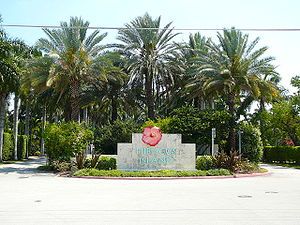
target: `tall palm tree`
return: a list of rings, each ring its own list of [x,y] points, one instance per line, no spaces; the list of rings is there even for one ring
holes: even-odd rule
[[[18,86],[19,81],[18,74],[15,67],[13,60],[11,56],[12,48],[12,41],[8,39],[8,38],[4,31],[0,29],[0,163],[2,160],[3,138],[4,128],[4,124],[6,112],[6,108],[7,102],[6,102],[8,94],[15,91]]]
[[[24,43],[23,41],[17,40],[13,40],[12,42],[11,57],[17,71],[19,80],[19,85],[15,87],[14,98],[14,107],[13,126],[14,148],[14,159],[17,160],[18,158],[17,151],[18,135],[19,113],[20,108],[21,104],[21,100],[20,95],[22,94],[23,90],[21,87],[21,82],[22,78],[26,73],[27,69],[26,66],[25,61],[30,58],[31,54],[31,48]]]
[[[40,149],[42,154],[44,153],[44,142],[43,135],[45,127],[47,120],[47,114],[51,113],[55,114],[59,108],[58,102],[62,102],[62,93],[67,92],[65,87],[59,86],[62,84],[57,84],[53,87],[46,86],[50,76],[49,72],[53,66],[56,61],[53,58],[46,55],[47,56],[38,56],[31,59],[27,61],[28,70],[26,74],[23,78],[21,83],[22,85],[22,89],[30,92],[31,98],[31,105],[35,105],[40,110],[37,116],[41,117],[42,124],[41,125]],[[26,100],[26,109],[28,103],[28,97]],[[54,91],[56,87],[58,91]],[[62,92],[58,92],[60,90]],[[28,126],[27,124],[27,130]],[[28,136],[28,130],[27,131]]]
[[[273,57],[263,57],[268,47],[256,48],[259,38],[249,43],[248,36],[233,28],[229,30],[224,30],[223,34],[219,33],[217,35],[219,43],[215,44],[212,40],[208,42],[208,54],[201,54],[195,61],[193,73],[195,78],[191,80],[192,85],[196,85],[203,91],[206,96],[216,96],[224,98],[229,111],[232,116],[230,123],[229,134],[230,151],[235,151],[236,147],[235,128],[236,121],[240,118],[237,118],[237,109],[238,105],[241,105],[241,100],[249,96],[253,97],[253,99],[259,99],[262,95],[276,96],[278,92],[275,84],[269,80],[263,79],[266,75],[270,76],[277,75],[275,68],[271,63],[274,59]]]
[[[147,111],[148,117],[152,119],[155,118],[155,104],[154,91],[160,92],[159,91],[164,88],[164,84],[172,82],[172,66],[171,62],[176,58],[176,46],[172,43],[172,39],[178,34],[173,34],[173,28],[170,28],[172,23],[169,23],[160,29],[161,17],[154,19],[147,13],[143,16],[138,17],[124,26],[127,28],[119,30],[117,39],[123,42],[123,44],[117,45],[120,51],[127,57],[128,61],[127,67],[130,73],[130,79],[129,84],[132,85],[136,82],[139,83],[143,83],[145,92]]]
[[[50,71],[50,78],[48,81],[48,85],[55,85],[60,84],[62,94],[64,91],[65,87],[70,87],[69,99],[71,111],[71,119],[75,121],[79,121],[80,110],[79,101],[81,85],[88,75],[88,70],[94,57],[96,57],[103,48],[100,43],[107,34],[107,33],[100,34],[99,30],[95,31],[88,36],[87,31],[90,23],[77,17],[71,17],[69,24],[66,22],[61,22],[61,28],[52,30],[48,29],[43,29],[49,39],[40,38],[37,44],[39,48],[55,58],[56,62]]]

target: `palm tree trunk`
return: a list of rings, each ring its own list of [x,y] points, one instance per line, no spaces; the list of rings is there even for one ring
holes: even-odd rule
[[[26,155],[26,159],[28,159],[29,155],[29,125],[30,117],[29,113],[30,113],[29,107],[29,103],[28,100],[26,100],[26,104],[25,108],[26,106],[25,113],[25,130],[24,132],[27,138],[27,142]]]
[[[86,124],[88,124],[88,107],[85,107],[83,110],[83,119]]]
[[[146,98],[146,102],[148,110],[147,114],[149,119],[155,119],[154,104],[153,87],[153,78],[149,73],[145,73],[145,84]]]
[[[14,145],[14,160],[18,160],[18,156],[17,152],[18,148],[17,149],[18,143],[18,125],[19,121],[18,116],[19,118],[19,113],[20,105],[21,101],[18,95],[15,92],[14,105],[14,112],[13,129]]]
[[[71,84],[71,94],[70,98],[71,108],[71,120],[79,122],[80,118],[80,114],[79,97],[80,97],[79,90],[79,84],[80,86],[79,80],[76,79],[72,79]]]
[[[117,111],[118,112],[116,97],[114,94],[112,97],[112,107],[111,105],[112,109],[111,116],[111,121],[113,122],[117,119],[118,115]]]
[[[44,155],[45,153],[44,139],[44,135],[46,123],[46,114],[47,116],[46,104],[43,109],[42,123],[41,138],[41,154]]]
[[[235,97],[233,93],[232,93],[227,97],[229,98],[228,100],[229,112],[231,116],[229,123],[229,146],[230,144],[229,152],[226,153],[228,153],[237,151],[236,150],[236,143],[235,126],[236,119],[235,110]]]
[[[4,126],[5,121],[6,107],[6,95],[4,93],[0,93],[0,161],[1,163],[3,159],[2,155],[3,147],[3,142]]]

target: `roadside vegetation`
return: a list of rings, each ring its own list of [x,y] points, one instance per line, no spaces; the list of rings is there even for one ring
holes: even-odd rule
[[[196,143],[198,173],[203,170],[202,165],[212,162],[204,171],[225,169],[233,173],[246,173],[259,171],[258,163],[262,161],[272,162],[277,160],[270,160],[268,146],[300,146],[300,76],[295,74],[290,83],[299,91],[289,96],[285,89],[279,85],[280,75],[276,70],[273,57],[269,55],[268,48],[260,44],[258,37],[253,37],[234,28],[229,28],[216,33],[216,38],[206,37],[199,33],[191,33],[185,42],[176,42],[177,33],[173,30],[173,23],[161,24],[161,17],[155,18],[147,13],[125,23],[126,29],[119,29],[116,39],[107,44],[103,44],[107,34],[99,30],[89,30],[89,22],[79,17],[71,17],[69,21],[60,23],[61,28],[51,29],[43,29],[45,37],[37,40],[35,46],[30,46],[16,37],[9,37],[5,30],[0,29],[0,161],[21,160],[31,155],[47,155],[49,164],[47,168],[59,171],[74,171],[79,169],[104,170],[107,164],[111,166],[112,162],[105,161],[101,155],[115,155],[118,142],[131,142],[131,133],[141,132],[143,127],[153,125],[160,127],[164,133],[181,133],[184,143]],[[219,154],[213,157],[201,156],[211,154],[211,129],[216,127],[216,137],[215,142],[218,146]],[[14,101],[14,109],[10,112],[7,105]],[[252,105],[258,105],[254,113],[249,110]],[[91,155],[88,159],[87,152]],[[242,152],[238,153],[240,147]]]

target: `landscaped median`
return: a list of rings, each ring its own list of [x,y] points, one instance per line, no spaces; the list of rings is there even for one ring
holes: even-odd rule
[[[181,179],[188,178],[186,179],[222,178],[245,177],[263,175],[267,174],[267,170],[261,167],[256,163],[247,161],[243,161],[235,155],[227,156],[223,153],[216,156],[211,156],[207,155],[203,156],[198,156],[196,160],[196,166],[195,170],[167,170],[147,171],[143,170],[139,171],[126,171],[117,169],[117,161],[115,157],[105,156],[99,157],[98,161],[93,163],[91,158],[85,159],[84,168],[78,170],[74,162],[54,161],[48,165],[39,167],[40,170],[53,171],[59,172],[61,175],[68,176],[87,178],[116,179]]]
[[[197,156],[196,169],[198,170],[188,171],[165,170],[151,171],[125,171],[113,169],[108,171],[108,167],[99,166],[103,164],[103,160],[100,161],[97,167],[99,169],[93,168],[85,168],[77,171],[72,175],[75,177],[92,178],[123,179],[121,178],[127,179],[131,178],[142,179],[159,179],[182,178],[214,178],[218,177],[222,178],[227,177],[241,177],[263,175],[267,174],[267,170],[258,166],[258,164],[247,162],[236,161],[229,163],[229,161],[220,165],[228,168],[217,168],[216,162],[214,157],[210,156]],[[115,164],[110,166],[109,168],[116,168]],[[110,159],[109,157],[105,157],[106,161]],[[222,159],[226,158],[224,155]]]

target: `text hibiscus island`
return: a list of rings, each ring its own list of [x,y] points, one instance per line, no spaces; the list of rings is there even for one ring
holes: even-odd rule
[[[132,134],[132,143],[118,143],[118,151],[117,166],[119,170],[130,170],[134,171],[143,170],[195,170],[195,151],[196,147],[195,144],[181,144],[181,134],[163,134],[158,127],[146,127],[142,134],[136,133]]]

